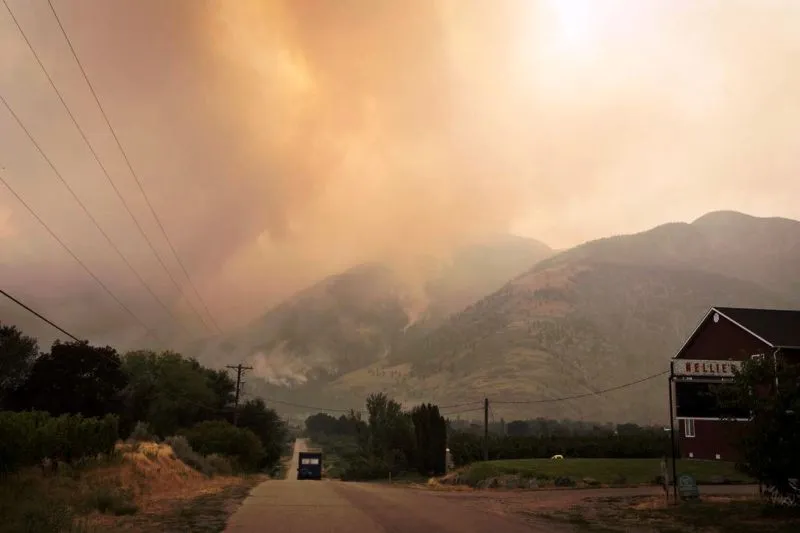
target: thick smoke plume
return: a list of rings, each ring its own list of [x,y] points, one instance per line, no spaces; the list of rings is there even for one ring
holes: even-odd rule
[[[386,261],[411,280],[421,279],[419,258],[445,259],[453,247],[505,230],[523,231],[559,247],[610,234],[637,230],[668,220],[689,219],[715,208],[735,208],[758,214],[800,215],[793,199],[800,192],[796,155],[800,146],[800,32],[800,8],[796,2],[497,1],[219,0],[122,0],[114,2],[53,2],[138,173],[185,263],[223,326],[236,325],[318,278],[365,261]],[[1,91],[71,184],[158,291],[196,328],[187,302],[192,291],[177,292],[159,268],[75,132],[6,13],[0,11]],[[152,316],[152,304],[55,179],[7,113],[0,109],[0,153],[3,175],[140,314]],[[9,2],[118,184],[159,249],[168,257],[167,248],[93,103],[45,2]],[[23,273],[29,265],[45,265],[50,286],[40,277],[32,291],[34,300],[61,284],[93,286],[5,190],[0,190],[0,261]],[[57,311],[55,319],[87,325]]]

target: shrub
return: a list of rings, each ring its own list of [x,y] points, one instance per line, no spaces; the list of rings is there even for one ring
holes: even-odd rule
[[[219,454],[212,454],[206,457],[206,460],[209,466],[215,475],[231,475],[234,473],[234,469],[229,459]]]
[[[226,421],[204,421],[184,432],[192,448],[205,455],[217,454],[226,456],[234,460],[235,465],[244,470],[252,471],[258,469],[265,455],[265,451],[261,442],[251,430],[236,427]]]
[[[88,509],[96,510],[103,514],[128,515],[136,513],[139,509],[133,502],[132,494],[118,487],[101,486],[94,489],[89,495],[84,505]]]
[[[151,431],[148,422],[138,421],[128,438],[128,442],[146,442],[144,441],[158,442],[158,437]]]
[[[118,422],[116,417],[109,415],[101,419],[95,418],[85,418],[79,415],[63,415],[55,418],[43,412],[0,412],[0,471],[8,473],[23,467],[42,463],[45,458],[55,462],[73,463],[102,454],[112,455],[118,437]]]
[[[186,437],[180,435],[168,437],[165,441],[173,450],[177,458],[190,467],[210,477],[214,473],[211,467],[204,457],[193,449]]]
[[[31,502],[24,504],[26,508],[21,514],[19,529],[10,529],[13,531],[19,531],[27,533],[59,533],[66,530],[71,526],[73,518],[72,513],[68,506],[58,502],[48,501],[46,502]]]
[[[183,460],[183,457],[191,453],[195,453],[185,436],[179,435],[167,437],[164,442],[171,447],[178,459]]]
[[[389,464],[385,461],[377,458],[360,456],[351,458],[341,475],[341,480],[346,481],[371,480],[388,478],[390,470]]]
[[[17,476],[12,480],[3,480],[0,485],[0,531],[11,533],[60,533],[64,531],[68,531],[73,518],[73,513],[68,504],[42,491],[37,482],[29,477]]]
[[[612,480],[612,485],[626,485],[628,482],[627,477],[623,474],[616,474]]]
[[[576,486],[575,480],[570,477],[557,477],[554,481],[554,485],[557,487],[572,487]]]

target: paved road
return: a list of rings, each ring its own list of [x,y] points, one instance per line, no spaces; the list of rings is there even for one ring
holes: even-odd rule
[[[485,533],[500,531],[507,533],[558,533],[551,523],[538,529],[515,518],[486,512],[452,498],[444,498],[442,493],[401,489],[379,485],[330,481],[296,480],[297,453],[306,447],[304,440],[295,443],[295,454],[285,480],[270,480],[256,487],[230,520],[226,532],[253,533],[268,531],[286,533],[337,533],[341,532],[380,533]]]
[[[297,474],[299,466],[299,453],[302,452],[308,451],[308,444],[307,439],[296,439],[295,441],[292,458],[287,468],[285,475],[285,479],[288,481],[297,481]]]
[[[328,481],[296,480],[298,453],[307,449],[307,442],[299,439],[295,444],[294,455],[285,480],[270,480],[256,487],[230,520],[226,532],[253,533],[268,531],[283,533],[349,532],[368,533],[486,533],[500,531],[507,533],[559,533],[572,531],[570,527],[530,517],[530,511],[570,508],[598,498],[658,495],[664,494],[658,486],[621,489],[554,490],[550,491],[507,491],[439,492],[374,484]],[[751,495],[759,493],[756,486],[700,487],[703,494]],[[524,523],[520,512],[527,512],[528,518]]]

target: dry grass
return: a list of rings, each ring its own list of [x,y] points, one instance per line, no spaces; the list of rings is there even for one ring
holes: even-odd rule
[[[534,513],[540,518],[545,517],[561,522],[571,523],[578,531],[609,532],[647,531],[669,533],[794,533],[800,530],[800,510],[770,508],[756,498],[749,497],[704,496],[700,502],[686,502],[676,506],[667,504],[663,497],[641,496],[636,497],[620,497],[594,498],[567,510]]]
[[[217,533],[224,530],[228,517],[232,514],[254,485],[262,480],[257,477],[237,478],[231,483],[206,488],[180,498],[165,500],[162,505],[141,512],[136,515],[123,517],[101,524],[101,530],[108,533],[115,532],[159,533],[170,532]]]
[[[476,490],[466,485],[441,484],[437,478],[430,478],[425,485],[419,484],[412,484],[412,487],[417,488],[424,488],[428,490],[443,492],[471,492]]]
[[[193,469],[178,459],[170,446],[165,444],[147,443],[117,446],[123,457],[122,465],[109,469],[108,475],[117,476],[123,486],[133,491],[133,499],[142,514],[151,516],[167,513],[177,504],[200,497],[213,496],[232,486],[242,485],[242,478],[233,476],[215,476],[210,478]],[[98,517],[98,522],[109,524],[109,517]],[[92,474],[100,477],[105,473],[101,470]]]
[[[30,469],[0,481],[0,511],[10,517],[0,523],[0,533],[13,532],[45,533],[75,530],[79,531],[102,532],[122,530],[137,531],[171,531],[176,529],[164,529],[162,522],[169,519],[173,524],[183,515],[175,510],[193,507],[195,500],[207,500],[204,507],[217,516],[216,523],[228,516],[230,504],[241,499],[261,477],[205,476],[180,461],[168,445],[144,442],[135,444],[118,444],[116,455],[76,468],[63,465],[57,473],[46,473],[39,469]],[[197,513],[187,514],[187,521]],[[74,529],[78,522],[81,528]]]

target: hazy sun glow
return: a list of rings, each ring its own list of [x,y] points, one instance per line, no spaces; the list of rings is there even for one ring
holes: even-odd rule
[[[598,34],[598,27],[600,12],[597,0],[549,0],[548,6],[555,15],[557,26],[556,34],[560,44],[566,51],[579,52],[585,52],[592,45]]]
[[[642,38],[653,21],[658,6],[647,0],[639,2],[627,2],[619,0],[547,0],[544,4],[544,13],[536,13],[537,18],[543,14],[551,25],[544,30],[547,35],[546,46],[552,47],[562,60],[588,59],[609,43],[624,41],[633,38]]]
[[[800,47],[800,2],[793,0],[722,2],[715,0],[395,0],[358,2],[306,0],[120,0],[116,2],[63,2],[58,2],[82,60],[150,193],[213,307],[230,310],[231,323],[325,276],[364,261],[402,262],[406,257],[432,255],[513,228],[561,249],[593,238],[643,229],[670,220],[690,220],[716,208],[797,217],[800,71],[794,67]],[[72,183],[117,234],[167,282],[92,160],[8,15],[0,16],[0,90]],[[52,173],[8,114],[0,114],[0,148],[6,175],[80,250],[83,257],[133,286],[124,264],[116,264],[90,222],[53,182]],[[16,12],[91,139],[102,144],[108,135],[52,18],[43,18],[35,3],[15,0]],[[0,255],[56,262],[63,273],[73,263],[0,188]],[[140,196],[111,143],[97,147],[128,196]]]

